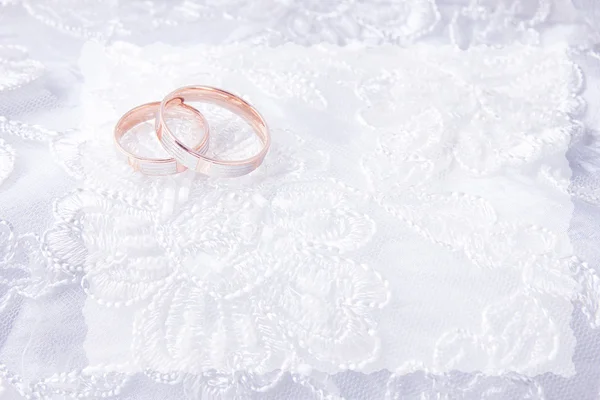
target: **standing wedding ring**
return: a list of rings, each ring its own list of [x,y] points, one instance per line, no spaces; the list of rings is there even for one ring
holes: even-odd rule
[[[166,95],[162,102],[147,103],[133,109],[124,114],[115,126],[114,136],[117,149],[126,156],[133,169],[149,175],[165,175],[180,172],[188,169],[213,177],[236,177],[248,174],[260,166],[270,147],[270,136],[269,129],[263,117],[254,107],[240,97],[221,89],[207,86],[188,86],[177,89]],[[257,153],[248,158],[240,160],[222,160],[206,156],[209,144],[210,129],[205,117],[196,109],[186,104],[186,102],[199,102],[213,104],[224,108],[240,117],[250,125],[261,142],[261,148]],[[138,156],[125,149],[121,142],[123,136],[135,126],[155,118],[155,129],[159,140],[165,150],[173,158],[156,159]],[[192,146],[184,144],[167,125],[167,117],[194,119],[202,130],[199,143]]]

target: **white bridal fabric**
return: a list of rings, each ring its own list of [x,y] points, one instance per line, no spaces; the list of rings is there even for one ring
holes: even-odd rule
[[[510,369],[530,375],[549,371],[571,375],[574,342],[568,323],[576,287],[567,230],[572,209],[566,190],[570,174],[565,155],[571,137],[582,127],[571,118],[582,110],[580,74],[561,49],[532,50],[522,46],[468,51],[432,47],[357,49],[286,47],[258,49],[246,46],[169,48],[161,45],[141,48],[119,43],[105,50],[86,44],[81,61],[85,134],[56,139],[54,153],[83,179],[83,187],[56,202],[54,226],[46,233],[43,244],[50,259],[69,271],[82,270],[87,297],[84,312],[88,332],[84,347],[91,368],[200,374],[203,370],[268,372],[279,369],[316,368],[330,373],[346,369],[370,370],[424,367],[440,373],[457,368],[496,374]],[[272,124],[274,146],[263,169],[243,179],[168,179],[132,177],[125,163],[114,163],[110,125],[128,108],[188,82],[209,82],[245,93]],[[241,150],[249,146],[232,134],[229,143],[239,141]]]
[[[3,399],[244,399],[248,398],[341,399],[591,399],[600,397],[600,280],[598,276],[598,147],[595,139],[598,71],[596,5],[582,2],[512,1],[435,2],[431,0],[310,2],[263,1],[91,2],[57,0],[0,2],[0,120],[0,371]],[[189,173],[168,177],[147,177],[133,172],[112,148],[112,128],[121,114],[140,103],[158,100],[175,87],[196,83],[222,87],[246,98],[262,112],[272,128],[273,146],[262,167],[239,179],[208,179]],[[200,105],[212,125],[211,151],[217,156],[235,160],[257,150],[256,138],[240,119],[215,107]],[[138,154],[163,154],[148,121],[125,139]],[[192,123],[170,120],[179,135],[193,142]]]

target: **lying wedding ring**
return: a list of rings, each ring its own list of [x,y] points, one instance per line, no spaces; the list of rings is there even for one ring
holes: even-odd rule
[[[114,132],[114,139],[116,147],[119,151],[127,157],[129,165],[136,171],[149,175],[165,175],[174,174],[186,170],[186,166],[178,162],[173,158],[152,158],[135,155],[123,147],[121,140],[125,134],[139,124],[153,119],[157,119],[161,103],[159,102],[153,102],[138,106],[125,113],[116,124]],[[163,114],[180,118],[189,119],[190,117],[198,122],[203,127],[203,134],[198,145],[194,147],[194,153],[203,154],[207,151],[209,142],[209,126],[205,118],[199,111],[192,107],[182,104],[173,104],[173,107],[169,106],[168,110]],[[158,119],[155,126],[158,126]]]
[[[185,167],[203,174],[215,177],[236,177],[250,173],[260,165],[268,151],[270,144],[270,136],[268,127],[264,119],[256,109],[240,97],[223,90],[206,86],[188,86],[177,89],[166,96],[160,105],[159,120],[156,131],[160,141],[167,152]],[[227,160],[220,160],[208,157],[198,150],[190,148],[181,142],[168,127],[165,120],[167,109],[173,104],[183,105],[186,101],[210,103],[218,105],[243,118],[251,126],[262,143],[262,147],[258,153],[247,159],[231,161]]]

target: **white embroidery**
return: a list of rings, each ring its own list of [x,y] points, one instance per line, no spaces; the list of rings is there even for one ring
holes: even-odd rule
[[[133,2],[126,5],[116,4],[107,5],[101,12],[71,0],[54,0],[49,2],[24,1],[25,9],[34,17],[44,23],[65,32],[79,36],[107,38],[113,35],[132,36],[140,26],[143,30],[186,26],[190,23],[208,23],[217,19],[230,20],[234,14],[237,21],[254,27],[259,33],[258,38],[264,40],[288,40],[303,44],[325,41],[341,44],[358,39],[375,42],[390,41],[406,43],[421,37],[431,31],[441,17],[434,0],[404,0],[390,3],[378,0],[376,5],[365,1],[343,0],[331,4],[310,0],[299,4],[283,0],[246,2],[235,0],[214,1],[210,0],[196,1],[178,0],[168,5],[159,3]],[[144,21],[148,26],[143,26],[140,21]],[[237,35],[249,34],[241,32]]]
[[[34,298],[43,296],[54,287],[60,286],[68,283],[67,277],[63,274],[54,270],[43,256],[38,238],[32,234],[17,236],[7,222],[0,220],[0,247],[2,256],[0,260],[3,268],[3,278],[0,283],[9,287],[9,293],[14,293],[22,296]]]
[[[388,398],[484,398],[493,397],[544,398],[539,381],[524,376],[551,371],[562,376],[572,373],[571,300],[581,307],[592,326],[597,326],[597,276],[591,268],[568,258],[572,251],[565,241],[565,197],[569,171],[562,163],[568,141],[582,133],[577,118],[584,104],[577,95],[583,79],[559,50],[471,48],[468,52],[418,46],[404,53],[393,47],[371,50],[368,57],[353,57],[354,50],[331,47],[304,49],[289,45],[274,49],[198,47],[185,54],[164,46],[146,49],[118,43],[107,50],[116,78],[108,90],[87,67],[107,62],[95,60],[82,68],[88,91],[84,96],[85,122],[80,130],[57,134],[38,126],[0,120],[0,130],[28,138],[51,139],[51,154],[81,188],[67,194],[58,186],[53,225],[45,234],[42,255],[30,235],[8,246],[11,254],[30,254],[28,263],[4,263],[10,279],[4,310],[17,310],[22,298],[33,301],[53,291],[45,282],[80,282],[87,296],[83,311],[86,336],[73,343],[84,360],[69,372],[22,372],[9,353],[0,353],[0,372],[6,381],[28,396],[122,397],[130,385],[151,388],[156,398],[248,398],[269,390],[277,398],[281,386],[318,398],[361,398],[343,381],[354,372],[330,375],[341,370],[393,369],[408,360],[438,375],[425,374],[420,388],[410,391],[411,377],[392,375],[388,382]],[[196,27],[212,20],[246,24],[244,29],[234,29],[228,39],[269,43],[409,43],[452,24],[454,42],[464,48],[497,37],[535,40],[537,25],[549,15],[546,2],[505,1],[497,7],[488,2],[472,2],[452,18],[440,16],[452,7],[427,0],[400,1],[374,8],[361,1],[308,2],[301,7],[293,2],[175,2],[166,6],[146,2],[110,3],[99,14],[77,2],[24,2],[27,10],[45,23],[77,35],[136,36],[140,25],[183,32],[188,22]],[[263,166],[252,175],[232,181],[194,179],[191,174],[153,179],[133,173],[113,155],[110,134],[115,118],[133,104],[157,98],[175,85],[206,81],[238,92],[261,107],[273,128],[274,145]],[[214,151],[227,157],[238,158],[252,139],[218,115]],[[133,148],[151,152],[147,135],[141,134]],[[480,374],[442,373],[455,367],[465,371],[482,370],[497,377]],[[580,190],[580,198],[593,202],[596,192]],[[385,382],[388,373],[374,373],[370,378]],[[402,357],[402,350],[425,350]],[[442,304],[427,302],[433,297],[443,298]],[[25,361],[36,351],[22,351]]]
[[[301,44],[314,44],[323,42],[346,44],[358,41],[369,43],[392,43],[409,44],[437,30],[446,29],[446,37],[462,49],[474,44],[510,43],[516,41],[539,43],[539,29],[552,17],[560,18],[563,10],[548,0],[508,0],[492,1],[472,0],[458,3],[444,0],[403,0],[392,2],[384,0],[343,0],[331,4],[310,0],[300,3],[281,0],[246,3],[238,0],[213,1],[209,0],[178,0],[167,5],[160,2],[130,2],[126,4],[111,4],[101,10],[72,0],[54,0],[42,2],[24,1],[25,9],[38,20],[59,30],[82,37],[108,38],[112,36],[133,37],[141,30],[146,31],[161,29],[186,29],[189,25],[206,24],[216,20],[225,24],[232,20],[244,25],[247,29],[232,32],[231,39],[272,43],[293,42]],[[590,11],[582,7],[582,17],[589,17]]]
[[[297,344],[290,348],[306,357],[337,363],[352,359],[356,363],[365,363],[379,350],[369,311],[385,304],[389,295],[387,286],[380,274],[367,267],[340,258],[337,254],[355,250],[370,240],[374,232],[374,221],[355,210],[358,195],[333,182],[308,181],[279,186],[270,201],[256,191],[245,190],[213,192],[205,185],[192,186],[189,201],[165,221],[164,216],[87,191],[75,192],[56,204],[57,220],[64,222],[47,233],[45,240],[49,254],[54,263],[74,273],[85,272],[84,289],[103,306],[122,307],[151,299],[138,318],[133,339],[140,347],[136,356],[141,358],[141,365],[164,372],[182,368],[185,373],[201,373],[202,365],[227,372],[255,367],[268,361],[260,361],[260,352],[249,358],[253,347],[277,360],[284,360],[290,350],[289,334],[297,335]],[[198,335],[226,341],[234,356],[248,351],[248,357],[228,359],[217,349],[205,354],[212,344],[199,342]],[[161,355],[163,346],[180,348],[181,356],[174,357],[172,366]],[[176,343],[161,343],[164,325],[171,326]],[[244,332],[250,342],[231,343],[239,333]],[[269,362],[260,371],[264,373],[280,366]],[[352,326],[340,343],[338,330]],[[188,343],[180,339],[188,336],[181,329],[191,329]],[[310,287],[315,280],[323,283],[323,288]],[[350,350],[356,355],[339,359]],[[332,304],[328,312],[322,306]],[[193,315],[197,316],[187,322],[182,322]],[[331,332],[327,339],[324,329]],[[161,310],[172,310],[165,315]]]
[[[0,91],[4,90],[15,89],[32,81],[38,78],[44,70],[43,66],[40,62],[30,59],[26,48],[21,46],[11,45],[0,45]]]
[[[303,106],[306,113],[322,113],[336,95],[357,84],[355,108],[361,115],[358,127],[346,123],[348,136],[322,138],[317,132],[302,139],[288,131],[275,128],[273,149],[261,170],[238,180],[191,179],[186,175],[152,179],[129,171],[125,163],[110,163],[104,136],[92,137],[74,133],[62,135],[53,142],[53,153],[84,182],[84,188],[61,199],[55,206],[57,225],[45,234],[45,249],[57,267],[82,277],[89,300],[117,315],[127,315],[132,354],[120,360],[127,370],[145,369],[152,376],[186,379],[196,392],[210,389],[204,377],[211,371],[225,377],[240,369],[259,376],[284,367],[290,371],[309,365],[323,370],[362,369],[399,359],[403,354],[386,351],[379,320],[392,317],[402,303],[435,299],[402,292],[420,281],[400,275],[412,261],[425,275],[437,270],[424,252],[447,254],[438,260],[457,273],[505,276],[508,289],[494,288],[469,329],[452,330],[451,323],[434,338],[431,368],[444,372],[459,363],[453,352],[473,355],[461,369],[498,373],[510,369],[529,374],[549,368],[567,357],[572,342],[558,318],[567,311],[577,288],[569,266],[560,261],[571,254],[560,224],[549,224],[545,214],[528,209],[527,202],[544,201],[548,207],[561,207],[562,188],[546,200],[536,200],[513,177],[524,176],[531,187],[546,185],[524,171],[561,154],[570,137],[579,133],[580,126],[573,118],[581,110],[579,70],[560,58],[526,49],[511,62],[501,50],[474,50],[468,55],[482,72],[467,71],[455,50],[430,54],[425,47],[414,50],[408,64],[397,65],[372,79],[371,68],[381,72],[381,62],[357,63],[350,52],[328,50],[319,56],[320,65],[310,65],[311,51],[291,46],[287,50],[299,69],[293,75],[283,54],[243,58],[250,94]],[[497,329],[523,304],[531,305],[523,323],[537,323],[534,341],[546,349],[538,357],[512,340],[504,345],[513,358],[477,351],[483,343],[497,343],[504,334]],[[329,67],[334,74],[347,74],[328,92],[317,96],[298,91],[298,84],[321,80]],[[234,157],[247,137],[220,119],[227,141],[220,141]],[[117,43],[108,53],[110,58],[123,52],[146,60],[156,60],[152,50]],[[267,91],[251,72],[257,70],[294,84]],[[363,189],[354,189],[324,176],[334,175],[341,164],[345,169],[341,175]],[[207,64],[230,63],[230,54],[223,48],[216,57],[207,56]],[[557,75],[551,89],[532,72]],[[523,204],[510,203],[496,184],[512,192]],[[108,360],[90,348],[89,356],[102,366]],[[498,83],[508,64],[513,72],[508,83]],[[540,114],[531,124],[517,110]],[[526,326],[508,335],[516,340],[530,330]],[[345,157],[323,150],[337,143]],[[278,106],[265,111],[275,113],[273,127],[278,128]],[[504,131],[492,123],[502,114]],[[217,79],[227,81],[228,68],[218,68],[224,74]],[[529,97],[521,96],[520,88],[527,84]],[[374,51],[371,57],[383,59],[388,55]],[[185,73],[185,63],[180,57],[179,74]],[[399,297],[389,297],[394,284]],[[145,70],[161,71],[159,64]],[[556,340],[567,340],[556,349]],[[90,327],[97,326],[91,313]],[[490,317],[500,322],[490,326]]]

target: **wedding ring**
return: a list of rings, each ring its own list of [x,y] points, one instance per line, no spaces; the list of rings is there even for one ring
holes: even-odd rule
[[[125,149],[120,141],[126,133],[139,124],[156,118],[156,127],[158,127],[158,114],[161,104],[160,102],[153,102],[141,105],[132,109],[123,115],[117,123],[114,132],[114,139],[116,147],[119,151],[127,157],[129,165],[136,171],[149,175],[167,175],[185,171],[186,167],[173,158],[149,158],[136,155]],[[201,125],[203,129],[203,134],[200,141],[194,149],[197,154],[203,154],[207,151],[209,142],[209,126],[205,118],[199,111],[192,107],[182,104],[173,104],[173,107],[169,106],[168,110],[163,114],[189,120],[190,117]]]
[[[188,168],[203,174],[216,177],[236,177],[250,173],[260,165],[268,151],[270,144],[270,136],[268,127],[264,119],[254,107],[239,97],[224,90],[205,86],[189,86],[177,89],[166,96],[160,106],[158,127],[156,131],[160,141],[167,152],[183,165]],[[183,105],[186,101],[216,104],[243,118],[251,126],[262,143],[262,147],[258,153],[247,159],[231,161],[227,160],[219,160],[205,156],[202,152],[188,147],[179,140],[168,127],[165,120],[166,110],[173,104]]]

